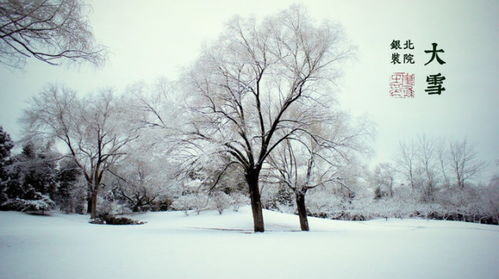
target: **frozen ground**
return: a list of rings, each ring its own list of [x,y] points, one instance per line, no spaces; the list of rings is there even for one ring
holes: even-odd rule
[[[14,279],[45,278],[49,279],[152,278],[377,278],[499,278],[499,226],[454,222],[418,220],[380,220],[361,222],[336,221],[310,218],[311,232],[299,232],[297,216],[265,211],[267,233],[252,234],[251,209],[247,207],[237,212],[228,211],[220,216],[215,212],[203,212],[198,216],[185,216],[183,212],[151,213],[134,217],[149,223],[137,226],[88,225],[88,216],[70,215],[56,215],[52,217],[40,217],[11,212],[0,212],[0,279]]]

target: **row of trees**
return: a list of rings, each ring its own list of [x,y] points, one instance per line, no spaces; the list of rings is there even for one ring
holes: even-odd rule
[[[492,178],[488,184],[478,183],[475,179],[485,165],[478,157],[472,146],[465,140],[454,140],[448,141],[441,139],[420,136],[409,141],[401,142],[398,154],[392,162],[379,163],[368,176],[373,190],[375,200],[387,207],[392,207],[391,212],[375,209],[380,214],[384,217],[397,217],[420,216],[433,218],[454,219],[499,224],[499,181],[497,176]],[[357,207],[356,212],[363,211]],[[366,208],[366,213],[370,210]]]
[[[308,230],[307,215],[359,220],[377,217],[401,217],[420,216],[434,218],[444,218],[497,223],[498,206],[497,201],[497,178],[487,187],[466,183],[464,188],[459,185],[456,173],[455,184],[446,184],[445,176],[436,169],[430,199],[421,161],[415,160],[413,178],[415,182],[412,187],[405,175],[407,170],[400,161],[408,144],[401,144],[397,168],[388,163],[378,164],[371,173],[355,157],[332,164],[326,160],[335,156],[303,148],[302,144],[293,147],[291,141],[279,147],[262,174],[261,186],[263,208],[298,213],[302,229]],[[165,150],[165,144],[156,142],[156,133],[146,133],[159,130],[143,130],[140,143],[128,144],[122,159],[117,161],[107,172],[102,181],[98,211],[102,213],[176,209],[187,211],[193,209],[198,212],[205,209],[217,209],[221,214],[229,205],[236,209],[248,201],[245,181],[237,167],[231,166],[223,170],[219,169],[220,164],[200,163],[186,169],[173,158],[158,151]],[[67,212],[83,212],[86,208],[91,209],[91,191],[81,170],[70,156],[54,152],[49,145],[42,146],[27,142],[19,155],[9,156],[13,144],[6,133],[1,131],[2,161],[1,205],[3,209],[43,211],[56,206]],[[445,165],[449,169],[457,164],[452,160],[454,152],[449,151]],[[472,160],[463,165],[475,166],[483,164]],[[305,194],[310,193],[310,199],[305,208]],[[411,143],[425,142],[427,138],[422,137]],[[147,144],[147,140],[153,140],[154,144]],[[449,145],[456,146],[455,142]]]
[[[435,192],[440,188],[456,187],[462,190],[478,174],[485,167],[485,163],[479,160],[476,153],[466,140],[458,140],[448,141],[429,138],[423,135],[409,141],[400,143],[399,153],[394,163],[381,163],[376,166],[373,175],[373,181],[378,184],[377,189],[377,193],[392,196],[393,194],[393,187],[397,186],[396,180],[403,184],[409,185],[411,190],[420,192],[422,201],[433,201]]]

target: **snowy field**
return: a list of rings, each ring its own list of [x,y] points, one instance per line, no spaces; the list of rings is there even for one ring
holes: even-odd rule
[[[37,217],[14,212],[0,212],[0,279],[15,279],[44,278],[50,279],[109,278],[261,278],[493,278],[499,278],[499,226],[456,222],[417,220],[379,220],[360,222],[336,221],[310,218],[311,232],[299,232],[297,216],[265,211],[266,232],[262,234],[252,234],[251,211],[248,206],[237,212],[228,211],[221,216],[214,212],[203,212],[199,215],[185,216],[183,212],[151,213],[134,217],[148,223],[144,225],[127,226],[92,225],[88,223],[88,216],[72,215],[57,215],[50,217]]]

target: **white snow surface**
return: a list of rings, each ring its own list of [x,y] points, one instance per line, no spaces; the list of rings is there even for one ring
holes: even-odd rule
[[[282,278],[499,278],[499,226],[458,222],[412,219],[385,219],[360,222],[327,220],[316,218],[309,218],[311,232],[300,232],[297,216],[268,211],[264,211],[266,233],[253,233],[250,207],[242,207],[239,212],[226,211],[222,216],[215,211],[207,211],[200,214],[187,216],[182,212],[163,212],[134,215],[135,219],[147,221],[145,225],[114,226],[88,224],[88,216],[56,214],[50,217],[32,216],[14,212],[0,212],[0,279],[14,279],[45,278],[49,279],[114,278]]]

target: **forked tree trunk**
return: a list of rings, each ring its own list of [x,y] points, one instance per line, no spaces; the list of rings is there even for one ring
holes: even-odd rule
[[[249,187],[249,191],[251,202],[252,211],[254,224],[254,232],[264,232],[264,222],[262,210],[261,198],[259,190],[258,180],[259,176],[259,171],[249,171],[246,175],[246,179]]]
[[[298,212],[300,222],[300,226],[302,231],[309,231],[309,227],[308,222],[306,209],[305,202],[305,194],[301,192],[299,192],[295,194]]]

